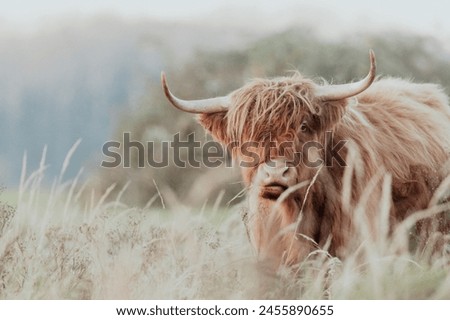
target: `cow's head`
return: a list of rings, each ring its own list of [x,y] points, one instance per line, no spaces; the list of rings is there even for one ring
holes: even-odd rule
[[[176,97],[170,92],[164,72],[162,75],[162,85],[166,96],[173,106],[185,112],[199,114],[199,121],[212,135],[215,139],[231,147],[235,157],[241,165],[243,178],[248,188],[250,212],[249,223],[253,242],[261,253],[271,256],[278,255],[278,262],[291,263],[297,261],[297,253],[291,257],[286,248],[278,245],[284,237],[292,236],[300,232],[313,239],[319,231],[319,218],[306,219],[295,232],[281,232],[285,228],[289,228],[295,223],[302,205],[316,206],[320,205],[320,192],[316,192],[308,200],[309,204],[305,203],[306,181],[312,181],[319,167],[314,165],[323,155],[322,150],[313,144],[324,144],[325,132],[331,130],[339,123],[345,112],[350,98],[366,90],[372,83],[375,77],[375,54],[370,50],[370,71],[365,78],[355,83],[336,85],[319,85],[297,73],[290,77],[283,77],[272,79],[257,79],[225,96],[200,100],[183,100]],[[302,154],[308,142],[311,148],[307,148],[308,154]],[[275,213],[273,208],[283,208]]]

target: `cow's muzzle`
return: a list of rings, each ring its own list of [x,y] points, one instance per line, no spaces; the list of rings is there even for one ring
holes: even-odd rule
[[[258,176],[261,182],[259,184],[260,187],[259,196],[265,199],[273,200],[277,200],[283,192],[296,183],[296,171],[294,167],[288,166],[286,160],[282,159],[276,159],[271,161],[271,163],[265,163],[261,165],[258,169]]]

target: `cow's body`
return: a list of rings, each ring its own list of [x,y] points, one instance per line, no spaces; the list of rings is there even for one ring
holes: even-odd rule
[[[428,207],[435,191],[449,173],[450,135],[450,109],[447,97],[436,84],[417,84],[397,79],[382,79],[372,83],[374,73],[366,77],[365,87],[345,96],[334,95],[318,96],[323,87],[297,74],[291,77],[255,80],[223,99],[211,101],[214,108],[212,113],[201,112],[200,122],[218,140],[226,144],[234,141],[241,149],[246,142],[253,141],[267,145],[271,140],[276,146],[268,152],[262,146],[251,151],[260,156],[258,164],[241,168],[248,190],[248,226],[252,242],[262,257],[277,266],[281,264],[292,265],[301,261],[316,248],[325,248],[333,255],[344,257],[359,245],[358,228],[367,226],[368,238],[375,241],[379,235],[385,235],[398,223],[414,212]],[[442,212],[419,224],[428,232],[431,225],[440,232],[448,233],[450,228],[448,213]],[[346,163],[329,159],[334,146],[341,141],[346,141],[339,154]],[[233,155],[245,160],[247,153],[237,147]],[[312,143],[312,148],[305,154],[305,144]],[[307,161],[295,161],[300,153]],[[224,110],[219,107],[225,100],[228,105]],[[386,212],[387,229],[382,217]],[[374,57],[372,67],[374,72]]]

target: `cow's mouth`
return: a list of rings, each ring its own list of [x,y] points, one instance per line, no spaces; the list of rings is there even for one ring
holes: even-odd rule
[[[287,186],[279,183],[271,183],[262,187],[260,192],[260,196],[265,199],[272,200],[277,200],[282,193],[288,188]]]

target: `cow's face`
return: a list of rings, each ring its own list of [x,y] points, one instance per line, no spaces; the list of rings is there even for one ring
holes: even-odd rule
[[[263,79],[253,81],[230,95],[230,105],[227,110],[209,114],[201,114],[199,118],[200,123],[212,134],[214,138],[230,148],[234,157],[241,168],[243,179],[250,193],[254,194],[253,198],[266,203],[275,202],[283,192],[299,183],[311,179],[317,171],[320,161],[323,157],[323,133],[330,129],[340,121],[346,109],[347,101],[346,97],[335,101],[323,101],[315,97],[316,86],[312,81],[302,78],[298,73],[292,77],[269,80]]]
[[[316,216],[303,220],[301,224],[296,223],[302,206],[313,207],[320,206],[321,190],[316,191],[307,200],[305,195],[308,185],[319,169],[315,161],[324,157],[316,144],[324,144],[324,132],[338,124],[345,112],[349,98],[367,89],[375,78],[375,59],[371,51],[371,68],[367,77],[356,83],[337,85],[320,86],[298,74],[291,77],[279,78],[271,80],[261,79],[252,82],[224,97],[192,101],[181,100],[172,95],[168,87],[163,73],[162,80],[165,93],[170,102],[180,110],[199,114],[199,121],[216,139],[231,148],[233,155],[241,167],[243,178],[248,190],[249,209],[248,224],[253,244],[263,256],[271,258],[276,263],[294,264],[311,249],[311,243],[300,240],[298,233],[313,239],[315,234],[319,232],[319,220]],[[305,148],[308,144],[313,147]]]

